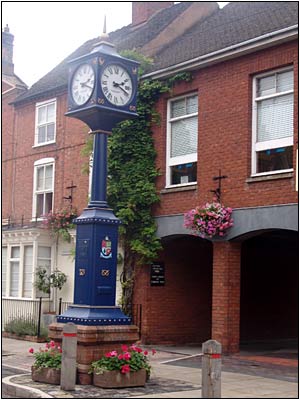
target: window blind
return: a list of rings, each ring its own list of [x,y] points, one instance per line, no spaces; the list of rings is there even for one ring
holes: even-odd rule
[[[33,247],[31,246],[25,246],[24,249],[24,261],[23,282],[23,296],[26,297],[31,298],[32,296],[32,287],[33,267]]]
[[[18,297],[19,293],[18,294],[19,286],[19,261],[11,261],[10,266],[10,296],[14,297]]]
[[[178,121],[172,123],[171,142],[171,157],[175,157],[187,155],[197,153],[198,124],[198,117],[191,117],[186,119]]]
[[[293,135],[293,93],[279,97],[259,101],[257,105],[257,141],[260,142],[273,140],[285,138]]]
[[[7,247],[2,247],[2,296],[5,296],[6,294],[6,289],[7,265]]]

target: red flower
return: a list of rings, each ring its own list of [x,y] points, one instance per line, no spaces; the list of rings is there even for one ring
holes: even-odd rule
[[[125,360],[129,360],[131,358],[131,354],[127,352],[126,352],[123,357]]]
[[[29,351],[30,353],[34,353],[34,349],[32,348],[30,348]]]
[[[152,355],[156,354],[156,350],[154,349],[152,349]]]
[[[120,354],[118,357],[119,360],[122,360],[124,358],[123,354]]]
[[[126,365],[123,365],[121,369],[121,373],[125,374],[130,372],[130,367],[127,363]]]
[[[148,355],[148,351],[144,351],[144,355],[147,356]]]
[[[126,345],[121,345],[121,348],[123,352],[127,352],[128,350],[128,346]]]

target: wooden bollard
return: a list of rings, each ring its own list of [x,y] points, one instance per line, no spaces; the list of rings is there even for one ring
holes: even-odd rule
[[[202,359],[202,398],[221,398],[221,351],[222,347],[220,343],[214,340],[209,340],[202,344],[202,350],[203,354]]]
[[[60,386],[62,390],[75,390],[76,378],[76,366],[77,344],[77,328],[75,324],[69,322],[65,325],[63,329],[62,346],[62,354],[61,377],[61,382]]]

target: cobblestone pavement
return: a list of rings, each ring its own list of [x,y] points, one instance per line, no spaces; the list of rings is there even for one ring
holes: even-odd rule
[[[34,389],[38,389],[46,393],[55,398],[124,398],[133,397],[144,397],[150,395],[155,395],[159,396],[160,394],[185,391],[197,390],[201,389],[202,386],[177,380],[165,379],[156,377],[151,379],[147,382],[145,387],[109,389],[103,389],[90,385],[76,385],[75,390],[70,392],[60,390],[59,386],[40,383],[32,381],[30,374],[19,376],[12,379],[13,383],[26,386],[29,386]]]

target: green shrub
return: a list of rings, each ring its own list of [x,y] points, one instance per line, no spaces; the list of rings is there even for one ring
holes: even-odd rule
[[[36,336],[37,334],[37,327],[33,320],[28,320],[21,318],[16,318],[7,323],[4,328],[4,331],[7,332],[15,334],[19,336],[29,335],[30,336]],[[40,337],[44,337],[47,338],[48,334],[48,330],[46,328],[42,327],[41,326]]]

